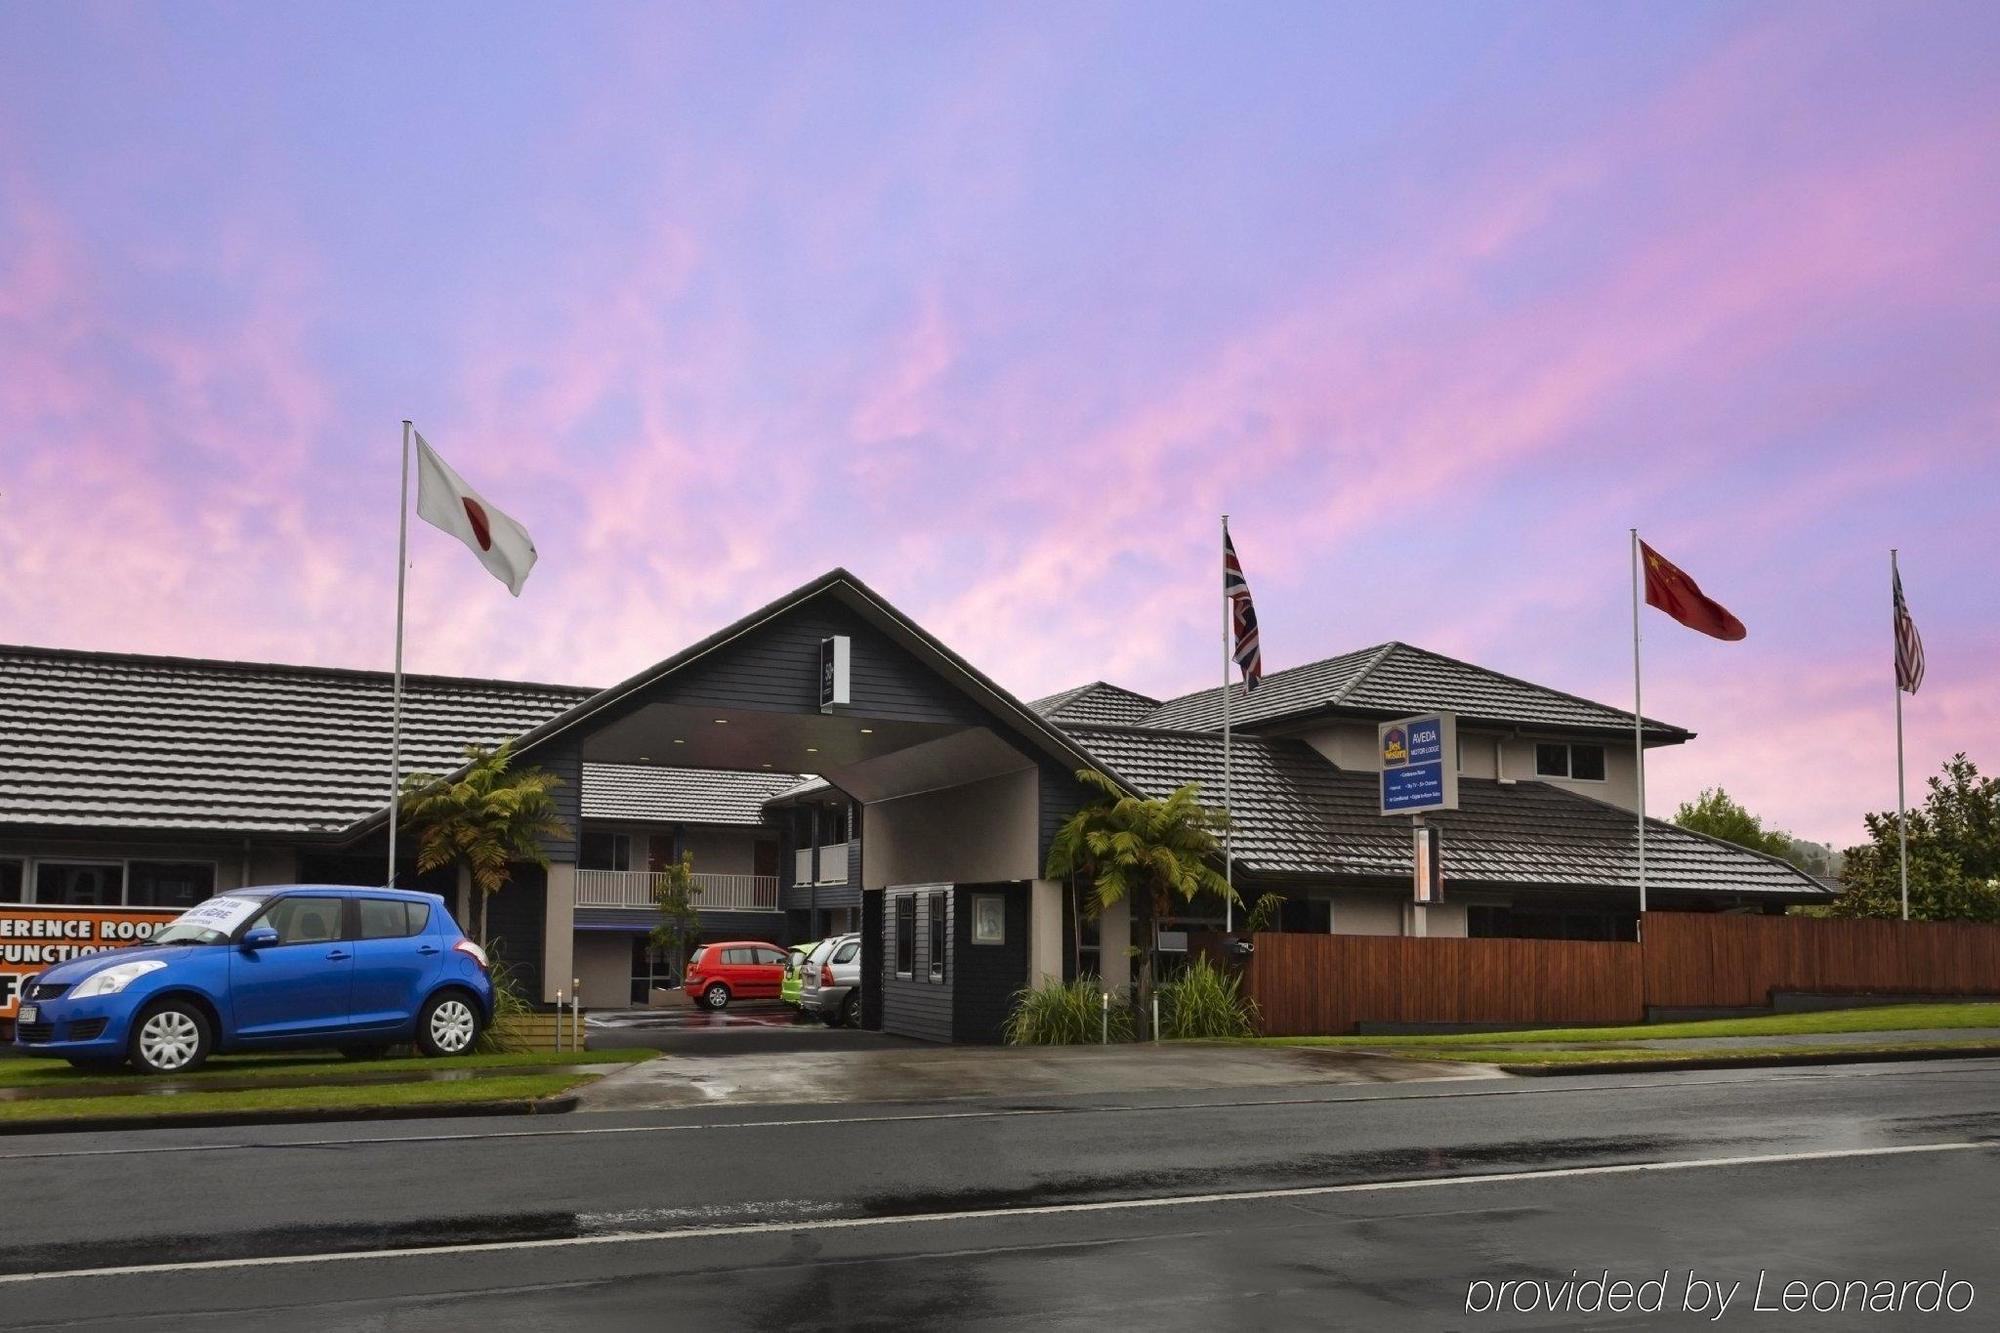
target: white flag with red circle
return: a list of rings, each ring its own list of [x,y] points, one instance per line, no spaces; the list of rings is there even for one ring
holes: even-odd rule
[[[529,534],[520,524],[479,495],[416,433],[419,484],[417,512],[425,521],[465,542],[487,569],[517,597],[538,556]]]

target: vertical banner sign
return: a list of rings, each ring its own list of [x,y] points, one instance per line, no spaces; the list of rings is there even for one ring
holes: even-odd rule
[[[831,713],[835,708],[848,706],[851,702],[850,689],[851,640],[848,635],[824,637],[820,642],[819,686],[819,705],[821,713]]]
[[[1414,902],[1427,906],[1443,903],[1444,893],[1441,838],[1441,829],[1427,825],[1418,825],[1413,829],[1414,841]]]
[[[1455,714],[1440,712],[1379,724],[1378,748],[1381,764],[1380,787],[1380,812],[1384,815],[1411,815],[1458,808],[1457,740]]]

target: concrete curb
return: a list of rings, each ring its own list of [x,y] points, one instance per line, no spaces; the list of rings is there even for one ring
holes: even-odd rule
[[[1531,1065],[1494,1062],[1492,1066],[1511,1074],[1529,1077],[1551,1077],[1575,1074],[1581,1075],[1671,1072],[1681,1070],[1715,1070],[1747,1068],[1809,1067],[1834,1065],[2000,1057],[2000,1045],[1981,1047],[1742,1057],[1708,1056],[1675,1060],[1640,1060]]]
[[[343,1111],[299,1108],[258,1112],[204,1112],[150,1116],[95,1116],[17,1123],[0,1122],[0,1136],[189,1128],[218,1128],[269,1125],[559,1114],[575,1111],[580,1099],[574,1091],[541,1099],[519,1099],[420,1106],[359,1107]]]

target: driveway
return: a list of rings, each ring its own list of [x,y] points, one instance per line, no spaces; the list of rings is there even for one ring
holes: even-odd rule
[[[992,1097],[1023,1098],[1168,1090],[1177,1091],[1505,1077],[1489,1067],[1455,1062],[1425,1062],[1340,1050],[1188,1043],[1063,1047],[942,1046],[884,1037],[879,1033],[821,1031],[813,1036],[845,1040],[838,1049],[797,1042],[761,1049],[734,1042],[726,1059],[716,1059],[699,1043],[678,1045],[667,1055],[606,1077],[581,1092],[580,1111],[629,1111],[717,1105],[919,1102]]]
[[[737,1002],[719,1013],[690,1005],[593,1013],[586,1018],[589,1049],[643,1048],[698,1058],[923,1046],[920,1042],[869,1031],[833,1029],[777,1001]]]

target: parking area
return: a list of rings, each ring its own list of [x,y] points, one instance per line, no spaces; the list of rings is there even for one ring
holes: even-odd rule
[[[722,1011],[709,1011],[690,1004],[657,1008],[609,1011],[587,1015],[588,1046],[592,1049],[642,1048],[699,1058],[753,1054],[771,1055],[840,1050],[921,1047],[923,1043],[878,1032],[831,1028],[778,1001],[741,1001]]]
[[[1154,1091],[1223,1090],[1309,1085],[1382,1083],[1429,1079],[1479,1079],[1505,1076],[1485,1065],[1407,1060],[1349,1051],[1191,1043],[1058,1047],[988,1047],[940,1045],[863,1032],[821,1030],[794,1040],[737,1041],[719,1044],[681,1039],[662,1057],[609,1076],[582,1092],[581,1111],[631,1111],[721,1105],[923,1102],[994,1097],[1013,1099]]]

